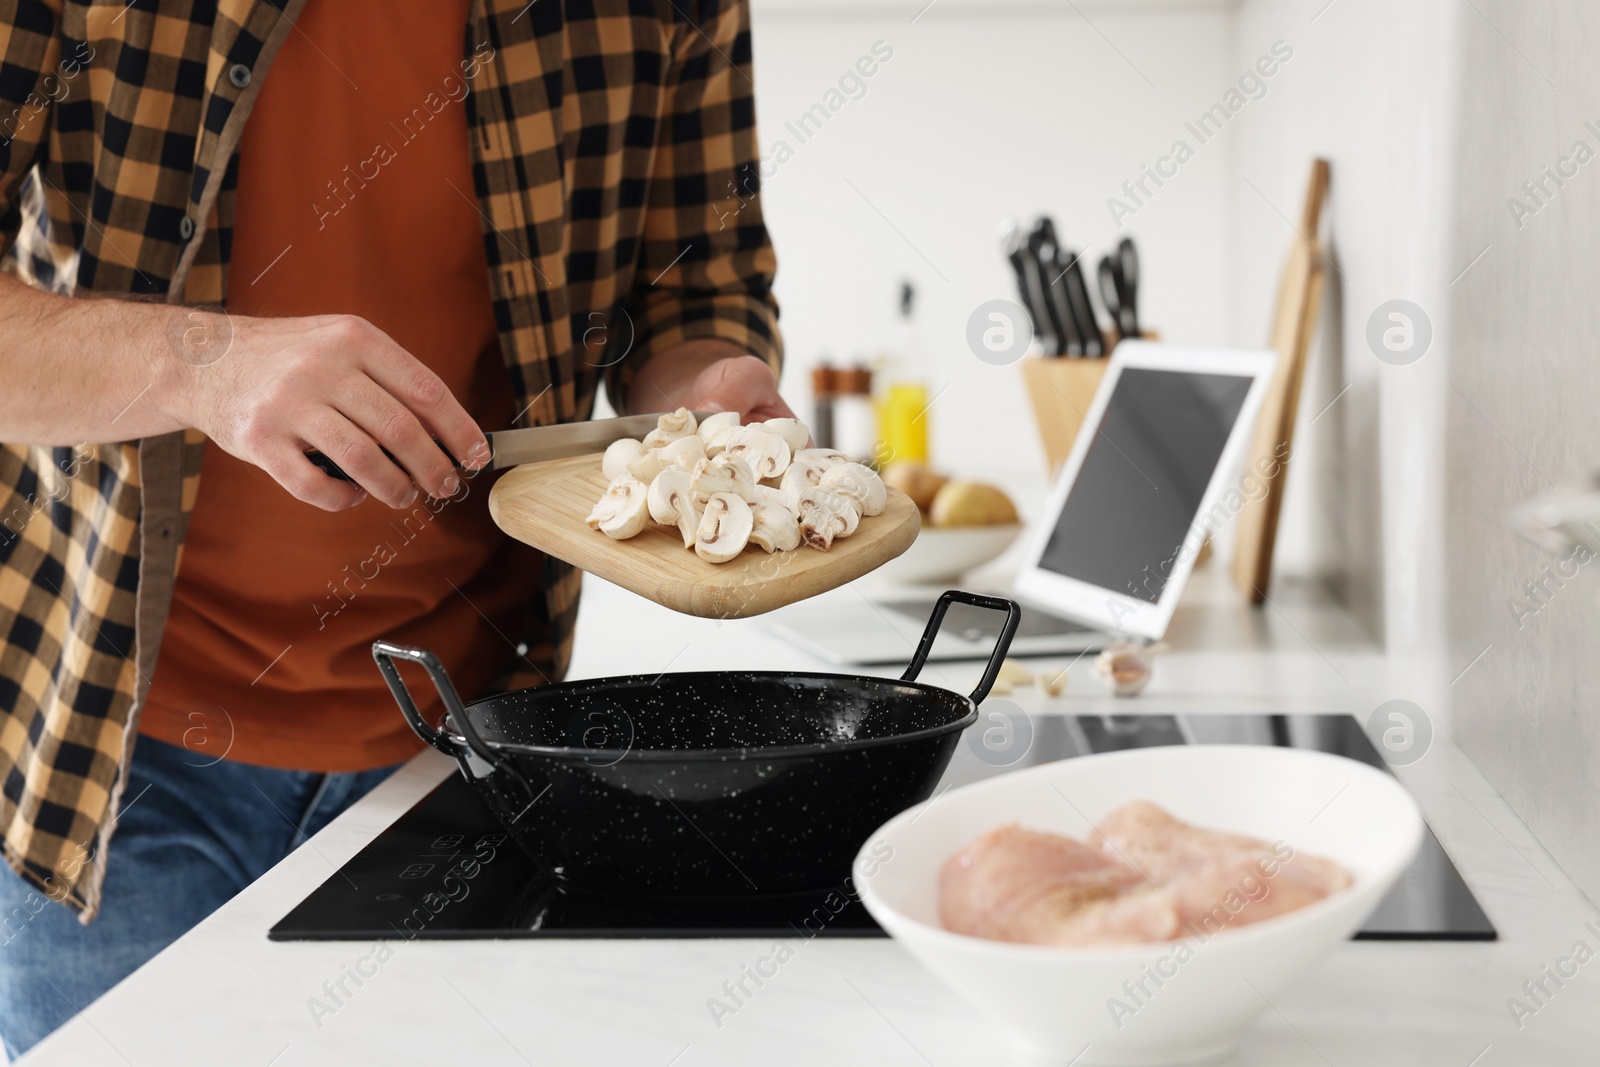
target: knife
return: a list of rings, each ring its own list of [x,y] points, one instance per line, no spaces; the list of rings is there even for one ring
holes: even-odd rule
[[[1026,239],[1027,265],[1037,287],[1042,310],[1048,321],[1053,344],[1046,346],[1046,354],[1059,357],[1069,351],[1068,323],[1062,321],[1061,310],[1056,304],[1054,295],[1051,291],[1051,276],[1048,268],[1047,249],[1053,248],[1052,239],[1053,227],[1047,218],[1040,217]]]
[[[1062,253],[1069,259],[1063,266],[1069,303],[1081,337],[1084,357],[1097,358],[1105,353],[1098,319],[1095,313],[1081,264],[1081,255],[1064,249]]]
[[[565,458],[603,452],[611,443],[623,438],[640,438],[656,428],[661,412],[604,419],[485,433],[492,457],[484,469],[500,469],[531,462]],[[338,480],[352,481],[328,456],[316,450],[307,450],[306,457],[323,472]],[[693,413],[698,421],[714,413],[697,411]],[[443,443],[435,439],[436,444],[449,455]],[[394,456],[385,449],[384,454],[393,460]]]
[[[1052,221],[1048,217],[1039,219],[1038,231],[1042,238],[1039,247],[1039,260],[1054,319],[1059,325],[1063,342],[1057,353],[1073,357],[1085,356],[1084,341],[1071,304],[1064,276],[1063,251],[1055,234]]]
[[[1043,306],[1044,297],[1039,286],[1036,263],[1026,248],[1026,237],[1014,220],[1006,220],[1001,227],[1002,248],[1015,273],[1020,298],[1033,323],[1034,334],[1047,353],[1051,351],[1059,344],[1052,332],[1052,326]]]

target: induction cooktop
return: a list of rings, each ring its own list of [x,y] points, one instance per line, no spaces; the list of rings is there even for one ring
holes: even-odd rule
[[[268,931],[273,940],[330,940],[536,938],[868,937],[885,935],[858,901],[842,891],[795,895],[656,899],[574,890],[553,880],[505,834],[459,773],[451,775],[357,854]],[[1017,737],[1021,758],[999,760],[982,745],[982,731],[993,728],[984,718],[969,728],[936,792],[1007,772],[1078,755],[1169,744],[1254,743],[1319,750],[1350,757],[1382,769],[1385,763],[1354,718],[1344,715],[1048,716],[1023,723],[1029,737]],[[1372,940],[1495,940],[1496,931],[1430,829],[1416,858],[1354,937]],[[841,887],[850,872],[838,872]]]

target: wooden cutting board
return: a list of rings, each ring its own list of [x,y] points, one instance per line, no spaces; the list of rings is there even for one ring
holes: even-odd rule
[[[639,536],[619,542],[589,528],[584,521],[609,484],[601,469],[602,454],[521,465],[504,474],[489,494],[490,513],[503,532],[545,553],[677,611],[706,618],[741,618],[758,615],[850,582],[905,552],[921,529],[918,508],[902,493],[890,488],[885,512],[862,519],[855,534],[835,541],[827,553],[803,546],[793,551],[769,554],[755,548],[747,549],[736,561],[711,564],[684,547],[677,529],[651,525]]]
[[[1329,164],[1318,158],[1313,163],[1301,220],[1282,273],[1271,333],[1271,346],[1279,353],[1279,362],[1257,421],[1245,469],[1262,475],[1267,489],[1261,497],[1246,502],[1239,512],[1232,570],[1235,583],[1251,604],[1262,604],[1269,588],[1276,535],[1294,437],[1296,415],[1308,356],[1318,325],[1327,256],[1316,238],[1329,181]]]

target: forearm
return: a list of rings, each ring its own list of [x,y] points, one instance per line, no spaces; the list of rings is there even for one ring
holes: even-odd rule
[[[174,386],[174,364],[181,362],[168,345],[182,346],[185,328],[214,331],[225,316],[196,312],[194,322],[183,319],[188,309],[127,300],[66,298],[34,289],[8,274],[0,273],[0,414],[0,442],[54,446],[132,440],[182,428],[155,400]]]
[[[710,337],[686,340],[662,349],[654,354],[635,371],[627,392],[627,406],[631,414],[665,410],[669,411],[688,404],[694,398],[695,384],[704,371],[720,360],[748,355],[747,350],[735,343],[721,338]]]

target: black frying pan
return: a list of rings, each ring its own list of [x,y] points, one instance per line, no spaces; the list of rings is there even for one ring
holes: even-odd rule
[[[529,688],[464,704],[433,653],[377,641],[373,655],[410,726],[423,740],[451,757],[508,831],[537,862],[571,885],[617,893],[660,895],[743,895],[836,888],[861,844],[886,819],[929,796],[996,677],[1021,615],[1011,600],[952,591],[941,595],[907,670],[899,680],[829,674],[728,671],[616,677]],[[989,607],[1008,616],[976,690],[966,696],[916,681],[950,603]],[[423,665],[443,700],[447,715],[438,729],[424,722],[400,675],[396,659]]]

